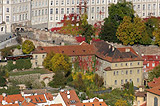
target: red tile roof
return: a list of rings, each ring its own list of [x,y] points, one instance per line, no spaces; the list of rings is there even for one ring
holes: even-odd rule
[[[17,94],[13,95],[7,95],[7,96],[3,98],[2,94],[1,96],[0,94],[0,101],[4,100],[8,103],[15,103],[15,101],[20,101],[21,103],[24,99],[21,94]]]
[[[88,103],[82,103],[82,106],[107,106],[105,102],[90,102]]]
[[[157,86],[150,89],[145,90],[149,92],[160,96],[160,85]]]
[[[52,101],[53,99],[53,95],[50,93],[45,93],[45,95],[47,99],[48,100]]]
[[[66,105],[67,106],[73,105],[80,106],[81,106],[81,103],[75,91],[74,90],[70,90],[69,93],[70,94],[66,93],[69,91],[67,91],[60,92],[60,94],[64,101]],[[66,95],[70,95],[70,98],[66,97],[68,96]]]
[[[62,106],[62,104],[52,104],[49,106]],[[44,106],[48,106],[50,105],[46,105]]]
[[[143,59],[147,61],[160,61],[160,55],[146,55],[142,56]]]
[[[158,78],[154,78],[153,81],[149,82],[148,85],[150,87],[155,87],[160,85],[160,77]]]
[[[94,55],[95,53],[94,54],[94,49],[92,45],[69,45],[67,46],[52,46],[42,47],[38,47],[33,53],[33,54],[42,53],[51,53],[49,52],[60,53],[65,54],[69,56],[77,56],[90,55]]]
[[[47,102],[43,94],[41,95],[26,96],[25,98],[30,98],[32,103],[46,103]]]

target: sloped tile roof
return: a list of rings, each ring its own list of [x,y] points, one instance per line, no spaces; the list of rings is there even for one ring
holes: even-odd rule
[[[105,102],[90,102],[88,103],[82,103],[82,106],[107,106]]]
[[[94,45],[96,57],[97,55],[98,57],[110,62],[116,62],[131,61],[143,61],[143,59],[130,47],[116,48],[109,44],[104,41],[99,41],[95,42],[92,42],[92,45]]]
[[[49,106],[62,106],[62,104],[52,104]],[[48,106],[50,105],[46,105],[44,106]]]
[[[33,50],[33,54],[42,53],[51,53],[49,52],[60,53],[65,54],[69,56],[77,56],[90,55],[94,55],[95,53],[94,54],[94,49],[92,45],[88,45],[85,44],[81,45],[75,45],[61,46],[53,46],[41,47],[37,47],[37,48],[34,52]]]
[[[52,101],[53,99],[53,95],[50,93],[45,93],[45,95],[47,99],[48,100]]]
[[[14,95],[7,95],[7,96],[3,98],[4,97],[0,96],[0,101],[4,100],[8,103],[15,103],[15,101],[20,101],[21,103],[24,99],[21,94],[16,94]]]
[[[150,89],[145,90],[149,92],[160,96],[160,85],[157,86]]]
[[[67,97],[68,94],[66,93],[69,91],[66,91],[60,92],[60,94],[64,101],[66,105],[67,106],[73,105],[78,106],[82,106],[80,101],[75,91],[74,90],[70,90],[69,92],[70,98]]]
[[[153,81],[149,82],[148,85],[150,87],[155,87],[160,85],[160,77],[156,78],[154,78]]]
[[[43,94],[41,95],[26,96],[25,98],[30,98],[32,103],[46,103],[47,102]]]

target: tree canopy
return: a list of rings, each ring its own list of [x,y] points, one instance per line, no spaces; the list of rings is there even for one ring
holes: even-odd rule
[[[68,56],[66,55],[61,54],[57,53],[55,54],[51,52],[51,53],[48,54],[44,60],[43,65],[45,66],[43,67],[49,68],[47,69],[54,71],[52,72],[60,71],[64,71],[65,73],[66,74],[71,71],[72,67],[72,65]]]
[[[130,16],[132,20],[133,17],[134,19],[134,12],[133,7],[131,2],[126,2],[126,0],[121,1],[123,0],[120,1],[116,4],[111,4],[108,9],[109,13],[108,19],[107,17],[105,20],[103,21],[105,21],[103,26],[102,27],[100,34],[99,32],[100,39],[107,41],[114,42],[120,42],[117,38],[116,34],[117,30],[118,27],[123,20],[124,17],[126,16]]]
[[[144,31],[146,30],[145,24],[142,22],[141,18],[137,17],[136,16],[133,20],[133,23],[131,17],[127,16],[125,16],[122,23],[120,24],[117,30],[117,33],[116,34],[119,40],[123,42],[124,45],[128,45],[128,44],[132,45],[136,43],[139,43],[142,38],[143,38]]]
[[[35,47],[32,41],[28,40],[25,40],[22,45],[22,50],[24,54],[28,54],[32,52],[35,48]]]
[[[149,81],[151,81],[155,78],[156,78],[160,77],[160,65],[159,65],[157,66],[153,69],[154,70],[149,71],[148,76]]]

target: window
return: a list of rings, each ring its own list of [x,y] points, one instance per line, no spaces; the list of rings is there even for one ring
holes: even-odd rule
[[[6,22],[9,22],[9,16],[6,16]]]
[[[147,67],[149,67],[149,63],[147,63]]]
[[[121,80],[121,85],[123,85],[123,80]]]
[[[79,4],[79,0],[77,0],[77,4]]]
[[[123,63],[121,63],[121,66],[123,66]]]
[[[47,14],[47,9],[45,9],[45,14]]]
[[[155,67],[155,63],[152,63],[152,67]]]
[[[74,4],[74,0],[72,0],[72,4]]]
[[[117,67],[117,64],[115,64],[115,67]]]
[[[7,0],[7,4],[9,4],[9,0]]]
[[[72,13],[74,13],[74,8],[72,8]]]
[[[145,10],[145,5],[143,5],[143,10]]]
[[[92,4],[94,4],[94,0],[92,0]]]
[[[67,4],[69,4],[69,0],[67,0]]]
[[[114,70],[114,77],[116,73]]]
[[[58,5],[58,0],[56,0],[56,5]]]
[[[136,63],[139,65],[140,65],[140,62]]]
[[[93,6],[91,12],[94,13],[94,8]]]
[[[51,5],[53,5],[53,1],[51,1]]]
[[[36,60],[38,56],[36,54],[35,56]]]
[[[58,8],[56,8],[56,14],[58,14]]]
[[[128,66],[128,63],[126,63],[126,66]]]
[[[139,78],[137,78],[137,82],[139,82]]]
[[[117,80],[115,80],[115,85],[117,85]]]
[[[130,84],[132,81],[132,79],[130,79]]]
[[[154,97],[154,106],[158,106],[158,98],[156,97]]]
[[[9,8],[6,8],[6,12],[9,12]]]
[[[67,14],[69,14],[69,8],[67,8]]]
[[[37,66],[37,62],[35,62],[36,67]]]
[[[53,14],[53,9],[51,7],[50,12],[50,14]]]
[[[132,63],[130,63],[130,66],[132,66]]]
[[[3,27],[1,27],[1,31],[3,31]]]
[[[137,74],[141,73],[139,72],[141,71],[137,70]]]
[[[117,70],[117,74],[118,76],[118,72]]]
[[[122,69],[121,73],[123,76],[124,73]]]
[[[62,0],[61,3],[61,5],[64,5],[64,0]]]
[[[128,75],[128,70],[126,70],[126,75]]]
[[[128,82],[126,78],[125,81],[126,84]]]
[[[64,8],[61,8],[61,14],[64,14]]]
[[[97,0],[97,4],[101,3],[99,2],[101,1]]]
[[[132,70],[130,70],[130,74],[132,74]]]

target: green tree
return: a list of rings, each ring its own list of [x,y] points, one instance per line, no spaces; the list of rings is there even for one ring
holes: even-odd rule
[[[15,68],[16,66],[16,68],[21,70],[22,69],[30,69],[32,67],[32,63],[31,63],[30,59],[20,59],[16,60]]]
[[[96,36],[93,34],[95,34],[95,30],[91,24],[86,24],[88,25],[81,26],[83,27],[82,32],[82,36],[86,37],[85,38],[85,41],[88,43],[90,43],[90,40],[92,40],[92,36]]]
[[[1,87],[5,86],[7,81],[6,80],[3,76],[0,76],[0,87]]]
[[[133,7],[131,2],[126,2],[126,0],[121,1],[123,0],[120,1],[116,4],[111,4],[108,9],[109,13],[108,19],[107,17],[105,20],[104,25],[102,25],[101,31],[99,35],[101,37],[99,38],[106,41],[117,42],[121,42],[117,39],[116,32],[118,27],[123,20],[124,16],[130,16],[132,19],[134,16],[134,12]]]
[[[107,18],[106,17],[104,24],[103,26],[102,24],[101,32],[99,34],[99,38],[106,41],[115,42],[120,42],[117,37],[116,35],[117,27],[118,26],[114,26],[116,25],[112,22],[107,20],[109,19]]]
[[[109,6],[109,10],[107,11],[109,11],[109,15],[108,19],[115,24],[115,26],[121,25],[120,24],[123,20],[124,16],[130,16],[132,19],[134,17],[134,13],[135,13],[133,9],[133,4],[130,2],[126,2],[126,0],[122,0],[120,1],[116,4],[114,4],[114,3]]]
[[[154,78],[156,78],[160,77],[160,65],[157,66],[152,70],[148,72],[148,77],[149,81],[153,81]]]
[[[67,55],[59,54],[58,53],[54,55],[50,61],[50,62],[49,66],[52,71],[55,72],[61,70],[63,70],[65,73],[66,74],[71,71],[72,67],[72,65],[68,56]]]
[[[145,25],[139,17],[135,17],[133,20],[133,22],[132,22],[130,17],[129,16],[125,16],[122,23],[120,24],[117,30],[117,33],[116,34],[119,40],[122,41],[124,45],[128,45],[128,44],[132,45],[136,43],[139,43],[143,36],[145,29],[146,31]]]
[[[159,28],[160,20],[155,17],[152,17],[148,19],[145,23],[148,35],[149,35],[150,39],[153,38],[153,31],[154,31]]]
[[[118,102],[115,103],[115,106],[128,106],[127,101],[125,100],[120,99],[116,101]]]
[[[53,79],[50,83],[49,81],[49,86],[53,87],[54,88],[60,88],[58,87],[64,88],[66,84],[66,79],[64,71],[58,70],[60,71],[56,71],[54,77],[53,75]]]
[[[153,35],[155,38],[155,45],[156,43],[159,47],[160,45],[160,28],[156,29],[158,30],[153,31]]]
[[[50,67],[50,61],[55,54],[53,52],[49,52],[51,53],[48,53],[43,62],[43,66],[46,68],[51,70]]]
[[[82,74],[80,72],[77,77],[77,81],[74,82],[74,84],[75,88],[81,91],[86,91],[86,87],[82,77]]]
[[[103,80],[103,78],[99,76],[97,75],[99,74],[95,74],[94,79],[95,85],[99,86],[97,87],[102,87],[104,83]]]
[[[28,40],[25,40],[22,45],[22,50],[24,54],[28,54],[32,52],[35,48],[35,47],[32,41]]]

